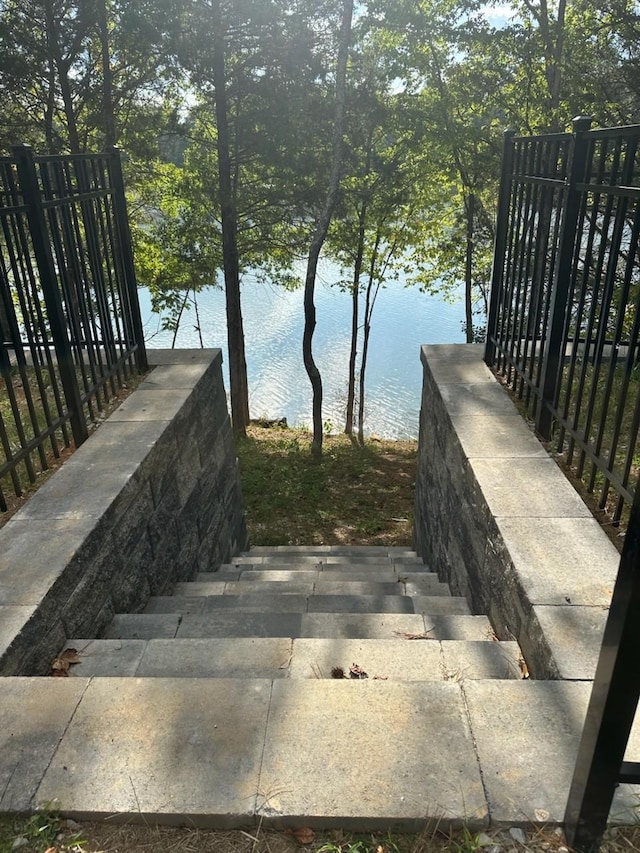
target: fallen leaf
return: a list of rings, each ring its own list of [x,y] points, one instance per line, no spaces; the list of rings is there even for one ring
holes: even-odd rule
[[[50,673],[51,677],[69,677],[69,674],[67,670],[59,669],[52,669]]]
[[[518,663],[520,668],[521,674],[522,679],[525,680],[530,678],[530,674],[526,663],[523,657],[519,657]]]
[[[431,640],[434,638],[430,636],[430,630],[422,633],[412,633],[397,631],[393,631],[396,635],[405,639],[412,640]]]
[[[351,665],[350,670],[350,678],[357,678],[361,679],[368,678],[368,674],[355,662]]]
[[[286,834],[292,835],[300,845],[307,845],[312,843],[315,839],[315,833],[311,828],[305,827],[293,830],[289,829],[285,830]]]
[[[81,659],[79,655],[77,650],[73,648],[66,648],[59,657],[61,659],[66,661],[70,664],[76,664],[81,663]]]
[[[388,680],[388,676],[374,675],[373,680]]]
[[[53,659],[51,665],[51,669],[55,671],[61,671],[67,673],[70,665],[68,661],[60,657]]]

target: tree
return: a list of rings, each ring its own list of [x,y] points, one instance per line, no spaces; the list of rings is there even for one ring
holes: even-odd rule
[[[343,11],[336,68],[335,105],[332,148],[332,167],[323,208],[316,221],[309,250],[305,280],[304,302],[305,322],[303,340],[303,356],[305,367],[311,383],[313,394],[313,428],[312,455],[318,459],[322,453],[323,432],[322,411],[322,382],[320,373],[313,357],[312,346],[313,335],[316,323],[316,313],[314,301],[314,292],[319,256],[326,238],[338,197],[340,186],[342,163],[347,64],[351,37],[351,28],[353,12],[353,0],[344,0]]]

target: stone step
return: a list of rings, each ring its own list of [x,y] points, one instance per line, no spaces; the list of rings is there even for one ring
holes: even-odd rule
[[[277,546],[252,546],[249,551],[242,552],[240,556],[249,556],[253,555],[264,556],[270,556],[279,554],[290,555],[302,554],[307,555],[323,555],[355,557],[361,556],[413,557],[417,557],[415,550],[404,546],[380,546],[370,545],[366,546],[358,545],[349,546],[345,545],[281,545]]]
[[[314,576],[300,573],[300,577],[290,578],[287,572],[277,580],[270,571],[268,577],[263,580],[246,573],[238,580],[225,580],[221,578],[217,580],[179,583],[174,588],[174,595],[185,596],[203,595],[208,596],[254,594],[266,593],[297,594],[385,596],[398,595],[415,595],[450,596],[449,587],[430,576],[426,577],[417,576],[385,581],[361,581],[337,579]]]
[[[392,575],[396,577],[409,573],[435,575],[427,566],[421,563],[382,562],[366,563],[347,561],[326,563],[318,562],[274,561],[261,563],[256,561],[244,563],[229,563],[221,565],[215,572],[201,572],[206,575],[237,575],[248,571],[261,572],[274,571],[336,573],[349,574],[375,575],[379,573]]]
[[[196,590],[193,594],[151,597],[145,609],[144,614],[163,613],[210,613],[221,610],[235,610],[239,612],[307,612],[422,613],[439,614],[446,613],[464,615],[470,613],[466,600],[445,595],[414,596],[398,595],[387,596],[302,594],[290,593],[278,594],[202,595]],[[187,583],[187,593],[193,587]]]
[[[11,771],[5,786],[5,808],[30,812],[36,803],[59,801],[70,818],[104,821],[105,814],[146,825],[173,824],[215,828],[306,827],[365,832],[380,830],[419,832],[437,825],[448,831],[452,821],[474,833],[487,826],[519,825],[529,821],[540,827],[562,823],[591,688],[589,683],[567,681],[481,680],[435,682],[382,680],[179,678],[1,678],[0,703],[5,715],[0,741],[4,762]],[[632,786],[621,785],[611,812],[632,824],[638,800]],[[628,760],[638,760],[638,740],[630,744]]]
[[[81,663],[72,667],[70,675],[85,677],[124,677],[279,678],[333,678],[332,671],[341,667],[346,677],[350,677],[350,668],[355,662],[372,679],[410,681],[460,681],[493,678],[521,678],[518,644],[477,641],[434,640],[418,643],[404,639],[373,640],[369,639],[211,638],[188,639],[116,640],[71,640],[65,645],[78,649]]]
[[[260,555],[250,554],[242,555],[232,558],[225,566],[232,567],[246,565],[265,565],[270,564],[286,566],[289,564],[308,565],[322,564],[327,566],[334,565],[350,564],[356,566],[387,566],[391,565],[414,566],[419,567],[425,565],[419,557],[398,557],[366,555],[353,557],[349,557],[345,555],[316,555],[294,554],[277,554],[272,555]]]
[[[463,625],[456,634],[456,620],[471,618],[452,614],[414,613],[286,612],[242,612],[235,609],[217,611],[214,617],[209,613],[149,613],[116,615],[105,634],[105,639],[126,639],[240,637],[262,637],[370,639],[422,638],[427,639],[465,639]],[[458,599],[435,598],[434,602],[450,602]],[[483,619],[486,637],[490,631],[487,620]]]

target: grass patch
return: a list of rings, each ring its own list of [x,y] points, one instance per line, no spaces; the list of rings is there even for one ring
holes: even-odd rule
[[[313,461],[310,453],[311,435],[303,430],[250,426],[246,439],[236,441],[250,541],[255,545],[315,545],[366,544],[386,546],[410,545],[412,536],[413,498],[417,456],[417,442],[369,440],[362,448],[342,435],[325,437],[323,457],[320,462]]]

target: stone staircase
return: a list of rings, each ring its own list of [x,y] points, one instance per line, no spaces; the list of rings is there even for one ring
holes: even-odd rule
[[[74,638],[65,644],[78,650],[80,663],[71,665],[69,685],[82,679],[81,700],[38,790],[38,800],[57,799],[67,814],[83,818],[117,814],[121,818],[222,828],[258,824],[358,830],[395,829],[417,830],[434,820],[486,827],[491,817],[474,730],[476,723],[491,736],[490,713],[500,695],[491,685],[522,685],[517,643],[497,641],[485,616],[471,615],[465,600],[454,596],[408,549],[329,546],[317,548],[254,548],[213,573],[200,574],[190,583],[179,583],[171,596],[152,597],[142,613],[117,615],[102,639]]]
[[[349,670],[355,664],[369,677],[379,680],[426,681],[521,677],[519,648],[515,642],[497,642],[486,617],[471,615],[466,599],[452,596],[448,587],[429,571],[411,550],[370,547],[294,547],[254,548],[213,573],[199,573],[192,582],[177,584],[173,595],[152,597],[142,613],[116,615],[104,639],[89,641],[78,637],[67,644],[81,650],[82,664],[77,673],[87,676],[282,678],[335,678],[341,669],[347,678],[355,677]]]

